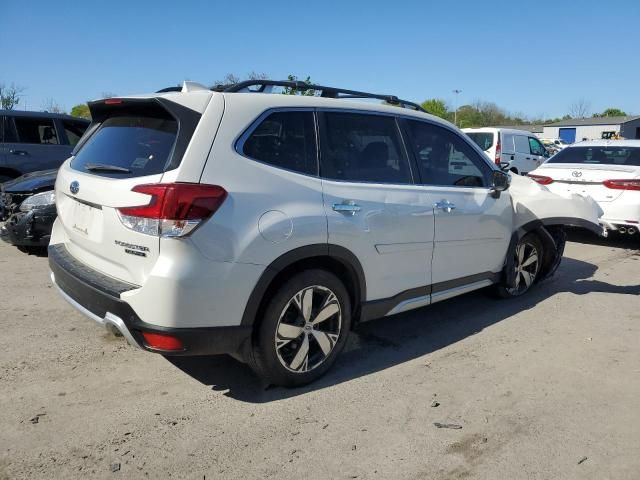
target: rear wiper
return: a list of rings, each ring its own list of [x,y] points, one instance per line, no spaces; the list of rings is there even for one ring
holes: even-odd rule
[[[131,170],[124,167],[119,166],[115,165],[110,165],[98,163],[85,163],[85,169],[89,171],[117,172],[122,173],[131,173]]]

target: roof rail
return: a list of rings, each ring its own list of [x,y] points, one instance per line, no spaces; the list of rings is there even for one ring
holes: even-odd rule
[[[320,97],[339,99],[364,98],[370,98],[382,100],[390,104],[427,113],[421,106],[416,103],[400,99],[393,95],[384,95],[332,87],[311,84],[301,81],[252,80],[249,80],[229,85],[217,85],[210,90],[221,92],[239,92],[245,90],[257,93],[270,93],[268,87],[284,87],[303,92],[312,90],[320,93]],[[250,89],[250,87],[259,87],[256,89]]]

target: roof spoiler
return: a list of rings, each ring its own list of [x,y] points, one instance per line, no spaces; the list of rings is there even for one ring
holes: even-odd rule
[[[177,86],[167,87],[157,91],[156,93],[180,92],[185,93],[199,91],[207,91],[210,89],[205,86],[199,83],[190,81],[184,81],[182,86]]]

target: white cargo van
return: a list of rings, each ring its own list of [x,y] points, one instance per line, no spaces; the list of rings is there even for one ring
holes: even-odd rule
[[[462,130],[497,164],[502,165],[504,169],[520,174],[525,174],[535,169],[545,161],[550,155],[540,140],[532,133],[527,131],[502,128],[486,127],[477,129],[467,128]]]

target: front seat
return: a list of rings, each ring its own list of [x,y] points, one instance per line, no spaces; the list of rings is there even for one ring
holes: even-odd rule
[[[56,140],[56,136],[54,131],[52,127],[44,127],[43,132],[42,138],[42,142],[48,144],[53,143],[57,143],[57,141],[52,142],[52,140]]]

